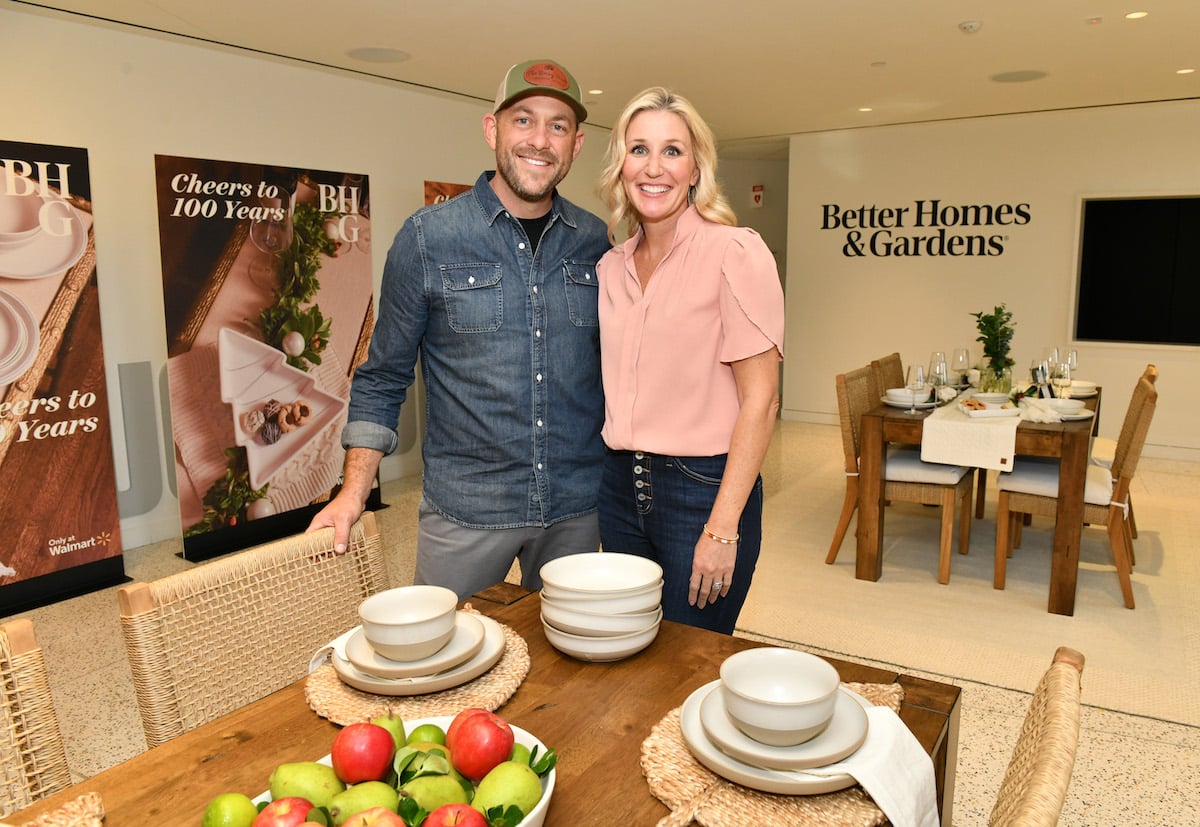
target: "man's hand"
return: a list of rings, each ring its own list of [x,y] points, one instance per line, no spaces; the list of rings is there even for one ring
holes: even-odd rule
[[[315,515],[306,531],[311,532],[330,527],[334,527],[334,550],[336,554],[344,554],[348,547],[350,529],[361,516],[363,509],[362,503],[354,497],[339,494]]]

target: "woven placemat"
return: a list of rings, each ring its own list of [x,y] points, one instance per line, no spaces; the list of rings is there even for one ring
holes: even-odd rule
[[[505,624],[499,624],[505,636],[505,650],[498,662],[484,674],[460,686],[428,694],[391,697],[361,691],[343,683],[328,661],[310,674],[305,684],[305,694],[310,707],[319,715],[342,726],[390,713],[406,719],[453,715],[467,707],[478,707],[494,711],[509,699],[526,677],[530,668],[528,645],[522,637]],[[468,603],[464,608],[473,612]]]
[[[655,725],[641,747],[641,768],[652,794],[672,811],[658,822],[658,827],[681,827],[696,822],[707,827],[740,827],[747,824],[811,825],[815,827],[873,827],[886,823],[886,817],[859,785],[837,792],[807,796],[786,796],[752,790],[718,776],[696,761],[683,739],[680,723],[680,708],[675,708]],[[875,704],[887,706],[898,712],[903,699],[904,689],[898,684],[845,683],[845,686]]]
[[[25,823],[25,827],[101,827],[105,814],[101,796],[95,792],[88,792],[65,804],[55,811],[43,814],[32,821]]]

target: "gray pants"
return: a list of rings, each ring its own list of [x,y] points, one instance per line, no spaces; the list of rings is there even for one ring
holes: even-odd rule
[[[562,556],[599,550],[598,518],[595,513],[559,522],[546,528],[528,527],[493,529],[467,528],[451,521],[434,510],[422,498],[418,510],[419,521],[414,584],[440,585],[455,590],[460,601],[504,579],[515,560],[519,560],[523,587],[534,591],[541,588],[540,568],[544,563]]]

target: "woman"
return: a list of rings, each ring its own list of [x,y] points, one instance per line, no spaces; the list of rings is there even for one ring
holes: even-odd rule
[[[599,509],[602,547],[653,558],[664,568],[664,618],[731,634],[747,594],[761,545],[762,482],[759,475],[778,412],[778,373],[784,330],[783,295],[773,256],[755,231],[740,227],[716,180],[716,149],[710,129],[687,100],[659,86],[644,91],[628,104],[614,127],[598,189],[610,212],[610,237],[621,224],[632,237],[607,253],[599,263],[601,356],[606,415],[603,434],[607,449]]]

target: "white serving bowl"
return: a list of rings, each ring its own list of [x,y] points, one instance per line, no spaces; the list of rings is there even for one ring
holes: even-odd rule
[[[1076,414],[1081,412],[1085,406],[1084,400],[1065,398],[1050,398],[1041,400],[1043,403],[1062,414]]]
[[[364,600],[358,609],[364,636],[376,652],[388,659],[401,662],[419,660],[430,656],[441,650],[454,635],[457,597],[454,591],[440,586],[414,585],[383,591]]]
[[[0,248],[10,248],[20,246],[32,240],[40,232],[39,211],[44,202],[42,198],[36,194],[24,195],[12,195],[0,190]]]
[[[662,580],[663,574],[662,567],[652,560],[635,555],[615,552],[592,552],[565,556],[552,560],[541,567],[540,574],[543,584],[561,592],[575,592],[583,594],[592,594],[637,591]]]
[[[1097,384],[1094,382],[1083,380],[1072,379],[1070,385],[1072,392],[1085,393],[1094,392],[1097,388]]]
[[[595,662],[607,662],[619,660],[630,656],[644,649],[651,644],[657,635],[660,625],[659,621],[647,628],[636,632],[600,637],[573,634],[554,627],[543,619],[543,629],[548,641],[555,649],[580,660]]]
[[[885,393],[889,401],[906,404],[919,403],[928,401],[931,394],[931,386],[925,386],[924,388],[915,391],[908,388],[895,388],[887,389]]]
[[[973,394],[971,398],[989,404],[994,404],[998,405],[1003,404],[1009,401],[1009,395],[1005,393],[995,392],[978,392]]]
[[[840,678],[835,668],[825,660],[809,653],[778,647],[761,647],[736,653],[727,658],[720,667],[721,685],[726,711],[736,727],[752,739],[772,746],[785,747],[800,744],[820,734],[828,725],[833,715]]]
[[[541,600],[541,614],[543,621],[552,625],[562,631],[573,634],[598,637],[633,633],[642,631],[660,622],[662,618],[662,610],[660,606],[641,612],[627,613],[596,612],[561,603],[543,596]]]
[[[600,614],[626,614],[650,611],[661,605],[662,585],[661,581],[635,592],[591,595],[557,590],[550,586],[544,586],[541,592],[542,598],[551,600],[562,607]]]

